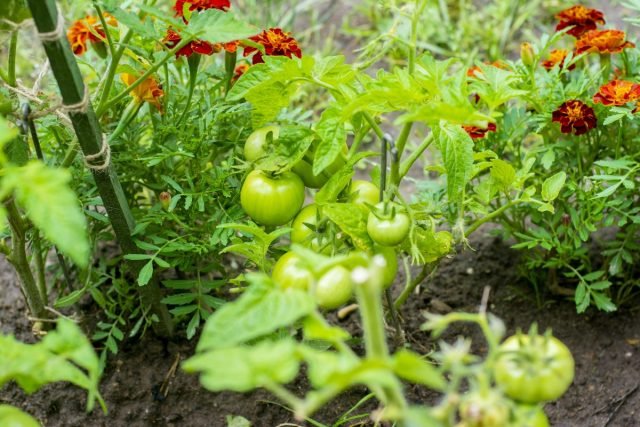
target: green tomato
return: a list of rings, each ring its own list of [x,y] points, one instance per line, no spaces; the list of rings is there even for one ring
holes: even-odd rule
[[[349,190],[349,196],[348,200],[350,203],[363,204],[367,203],[371,205],[375,205],[379,203],[380,199],[380,190],[376,185],[368,181],[360,180],[353,180]]]
[[[318,306],[324,309],[335,309],[345,304],[351,299],[353,292],[353,284],[351,280],[351,272],[343,266],[337,265],[326,272],[316,283],[313,293]]]
[[[574,379],[574,360],[569,350],[560,340],[551,336],[519,334],[508,338],[500,345],[500,351],[494,367],[495,382],[503,389],[506,395],[519,402],[532,404],[557,399],[564,394]]]
[[[301,160],[295,164],[291,171],[293,171],[300,176],[306,187],[316,189],[321,187],[328,181],[329,177],[324,171],[319,175],[314,175],[312,166],[306,160]]]
[[[244,156],[247,161],[254,162],[264,156],[267,152],[266,145],[268,139],[268,135],[271,134],[272,140],[276,140],[279,136],[279,132],[280,128],[277,126],[268,126],[256,130],[250,134],[245,143],[244,148]]]
[[[511,427],[549,427],[550,425],[549,421],[544,411],[540,406],[532,405],[517,405],[514,411],[514,419],[510,424]]]
[[[506,426],[509,418],[509,406],[506,400],[500,394],[493,391],[483,394],[476,391],[468,394],[464,396],[459,408],[459,413],[461,421],[468,427],[501,427]]]
[[[269,226],[276,226],[285,224],[295,217],[304,202],[304,185],[299,177],[293,173],[286,172],[276,177],[271,177],[262,171],[254,170],[247,177],[241,189],[241,204],[246,213],[257,223]]]
[[[291,288],[303,290],[307,290],[311,288],[315,280],[311,271],[305,268],[302,264],[301,258],[293,252],[288,252],[281,256],[274,266],[272,273],[272,278],[278,287],[282,289],[289,289]]]
[[[369,213],[367,224],[367,231],[372,240],[376,243],[382,246],[395,246],[403,242],[408,235],[410,227],[410,220],[408,215],[403,212],[399,212],[400,206],[394,203],[389,203],[388,212],[395,208],[395,214],[393,217],[389,216],[379,216],[374,212]],[[382,212],[384,207],[384,203],[378,203],[377,208],[378,212]]]
[[[377,254],[381,254],[384,258],[386,263],[383,276],[383,285],[385,289],[391,286],[394,282],[397,275],[398,269],[398,261],[397,254],[394,248],[376,245],[374,248],[374,252]]]

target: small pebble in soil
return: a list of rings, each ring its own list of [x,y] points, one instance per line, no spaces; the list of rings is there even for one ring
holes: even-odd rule
[[[452,309],[449,305],[442,301],[436,298],[434,298],[430,301],[429,305],[431,310],[435,313],[441,314],[445,314],[450,312],[453,310]]]

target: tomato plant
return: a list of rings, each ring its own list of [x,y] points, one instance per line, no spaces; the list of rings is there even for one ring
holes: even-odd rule
[[[304,185],[299,177],[291,172],[285,172],[278,176],[272,177],[266,173],[255,169],[247,176],[241,190],[241,204],[246,213],[256,222],[264,225],[271,226],[283,225],[291,221],[299,211],[304,201]]]
[[[399,211],[400,206],[394,203],[384,204],[386,203],[379,203],[374,211],[369,214],[367,222],[367,231],[372,240],[376,243],[382,246],[395,246],[403,242],[408,236],[411,224],[409,217],[406,213]]]
[[[532,330],[528,335],[518,334],[508,338],[500,345],[500,352],[495,367],[495,380],[504,390],[507,395],[515,400],[525,403],[535,403],[554,400],[563,395],[571,384],[574,377],[574,360],[568,348],[556,338],[548,334],[544,335],[538,335]]]

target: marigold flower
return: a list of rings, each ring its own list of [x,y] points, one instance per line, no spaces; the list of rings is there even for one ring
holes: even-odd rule
[[[603,25],[605,22],[603,13],[595,9],[588,8],[581,5],[577,5],[564,10],[556,15],[556,19],[560,21],[556,27],[556,32],[573,25],[573,28],[566,32],[575,37],[579,37],[586,32],[597,28],[597,25]]]
[[[629,81],[616,79],[600,87],[599,91],[594,95],[593,99],[594,103],[600,103],[609,106],[620,106],[640,99],[640,85]]]
[[[154,77],[148,77],[131,91],[131,96],[138,102],[148,102],[153,105],[159,110],[163,110],[159,98],[165,94]],[[139,78],[135,76],[127,73],[121,73],[121,80],[125,85],[130,86]]]
[[[484,138],[488,132],[495,132],[497,128],[495,123],[489,123],[487,128],[482,128],[475,126],[462,126],[463,128],[469,135],[473,139],[477,139]]]
[[[302,54],[297,42],[291,35],[291,33],[284,32],[279,28],[271,28],[258,35],[249,38],[253,41],[264,46],[266,55],[271,56],[286,56],[290,58],[294,55],[300,59]],[[243,54],[245,57],[255,52],[253,59],[253,64],[264,63],[262,52],[256,48],[251,46],[245,46]]]
[[[563,68],[564,63],[569,51],[564,49],[555,49],[550,52],[549,56],[546,60],[542,61],[541,65],[548,70],[552,69],[557,65]],[[575,69],[575,63],[569,66],[569,70]]]
[[[189,4],[188,10],[192,12],[195,11],[200,11],[210,9],[214,9],[225,10],[230,8],[230,0],[176,0],[174,7],[177,16],[184,18],[184,12],[185,4]]]
[[[591,30],[582,35],[576,42],[576,53],[579,54],[585,52],[596,52],[602,54],[610,54],[622,52],[623,49],[635,47],[634,43],[625,40],[626,36],[624,31],[616,30]]]
[[[596,127],[597,123],[597,119],[593,109],[581,101],[579,100],[570,100],[565,102],[552,113],[552,121],[560,123],[562,133],[569,134],[581,135]]]
[[[92,16],[88,16],[85,18],[76,20],[68,30],[67,35],[68,40],[75,55],[81,56],[88,50],[87,41],[97,44],[98,43],[103,43],[106,37],[106,34],[98,17]],[[113,26],[117,26],[117,22],[113,16],[107,13],[104,13],[104,17],[107,24]]]
[[[486,65],[488,65],[501,69],[506,70],[508,69],[508,65],[502,61],[498,60],[497,61],[491,62],[485,62]],[[477,77],[476,73],[481,74],[482,74],[482,69],[478,66],[471,66],[467,71],[467,76],[470,77]]]
[[[248,70],[250,66],[248,63],[242,62],[236,66],[234,71],[234,75],[232,78],[232,82],[236,81]]]
[[[240,43],[239,41],[231,41],[233,42],[221,43],[217,43],[213,45],[214,47],[214,51],[218,52],[224,49],[227,52],[231,53],[235,53]]]
[[[218,51],[212,44],[202,40],[196,40],[190,42],[176,52],[176,57],[184,56],[189,57],[195,53],[206,55],[210,55]],[[163,42],[167,47],[171,49],[178,45],[181,42],[182,38],[179,33],[171,29],[168,29],[167,34],[163,40]]]

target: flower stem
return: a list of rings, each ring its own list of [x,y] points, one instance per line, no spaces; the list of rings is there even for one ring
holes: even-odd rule
[[[18,30],[14,30],[11,35],[10,43],[9,48],[8,69],[7,78],[7,84],[12,87],[16,87],[16,60],[17,50]]]
[[[225,96],[230,91],[233,78],[235,73],[235,69],[237,58],[237,52],[230,53],[232,52],[225,51]]]

